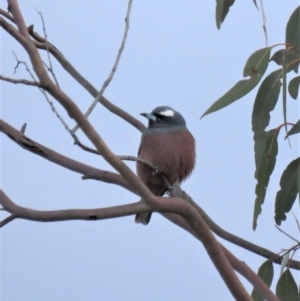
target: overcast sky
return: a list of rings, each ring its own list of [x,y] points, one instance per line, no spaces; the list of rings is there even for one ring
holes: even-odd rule
[[[279,153],[256,232],[252,232],[252,219],[255,196],[254,162],[251,114],[256,91],[223,110],[199,119],[205,110],[241,78],[244,65],[251,53],[265,46],[261,12],[256,9],[252,1],[236,1],[220,30],[215,27],[215,1],[133,1],[128,39],[119,67],[112,82],[104,93],[108,99],[143,122],[142,112],[148,112],[159,105],[168,105],[181,112],[197,142],[197,164],[194,173],[182,186],[217,224],[226,230],[276,252],[295,243],[274,228],[274,202],[281,173],[289,162],[299,155],[299,136],[291,136],[292,150],[284,139],[283,131],[279,137]],[[190,235],[155,213],[148,227],[134,224],[134,216],[95,222],[75,221],[51,223],[40,223],[21,220],[15,220],[1,229],[1,301],[70,300],[74,301],[155,300],[233,300],[201,244]],[[112,68],[123,34],[127,1],[40,1],[28,0],[19,2],[27,25],[33,24],[36,31],[43,34],[41,21],[36,9],[43,13],[49,39],[84,76],[99,90]],[[1,187],[13,201],[22,206],[43,210],[104,207],[137,201],[137,197],[121,188],[92,180],[82,181],[81,176],[27,152],[2,134],[1,138]],[[39,91],[34,88],[1,83],[1,118],[19,130],[27,122],[26,136],[67,156],[102,169],[113,170],[101,158],[84,152],[74,145],[72,139],[60,123]],[[136,155],[140,140],[140,132],[98,105],[92,114],[90,120],[111,149],[118,155]],[[286,22],[298,4],[295,0],[281,0],[275,1],[265,0],[264,4],[267,19],[268,45],[284,42]],[[22,60],[29,62],[27,55],[7,34],[1,31],[1,74],[11,77],[30,79],[21,65],[14,76],[15,59],[12,50]],[[93,98],[54,62],[55,72],[61,86],[85,112]],[[220,239],[235,255],[256,271],[264,259]],[[295,122],[299,119],[299,100],[288,99],[288,121]],[[290,213],[281,227],[291,235],[298,238],[299,232]],[[270,129],[283,123],[282,106],[280,101],[271,116]],[[72,125],[62,108],[54,102],[71,127]],[[274,282],[279,278],[279,266],[275,268]],[[274,70],[278,67],[272,62],[268,70]],[[6,1],[1,1],[1,8],[6,9]],[[249,292],[253,289],[243,280]],[[298,204],[293,210],[298,215]],[[127,164],[134,169],[134,163]]]

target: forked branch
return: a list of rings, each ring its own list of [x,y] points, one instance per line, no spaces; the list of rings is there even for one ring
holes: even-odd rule
[[[58,153],[30,139],[22,133],[0,119],[0,131],[6,134],[16,143],[26,150],[38,155],[52,162],[70,170],[74,171],[83,175],[82,179],[93,179],[112,184],[118,185],[134,193],[126,181],[118,174],[104,170],[101,170],[74,160]],[[179,197],[190,203],[198,212],[213,232],[222,238],[230,242],[256,254],[269,259],[278,264],[281,264],[282,260],[281,256],[267,249],[250,242],[229,232],[228,232],[216,224],[205,212],[188,194],[180,189],[180,187],[176,187],[175,194]],[[174,223],[183,228],[188,228],[187,223],[177,214],[162,214]],[[295,260],[289,259],[289,266],[294,269],[300,270],[300,262]],[[141,160],[140,162],[147,165],[155,171],[156,167],[149,162],[145,162]],[[129,159],[136,161],[138,158],[131,156],[122,156],[121,159]]]

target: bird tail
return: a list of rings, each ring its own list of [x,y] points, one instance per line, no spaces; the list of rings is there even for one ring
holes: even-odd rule
[[[151,218],[152,213],[151,212],[149,213],[140,213],[135,216],[135,221],[136,223],[140,223],[144,225],[147,225],[149,222]]]

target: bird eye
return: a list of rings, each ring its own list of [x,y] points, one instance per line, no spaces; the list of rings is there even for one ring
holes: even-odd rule
[[[161,120],[166,118],[167,116],[162,114],[156,113],[155,112],[154,116],[159,119]]]

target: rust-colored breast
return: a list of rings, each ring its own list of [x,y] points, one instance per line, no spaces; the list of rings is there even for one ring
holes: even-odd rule
[[[191,133],[186,129],[182,129],[178,130],[174,130],[157,132],[142,135],[142,138],[139,151],[138,156],[151,162],[158,167],[159,171],[163,173],[167,178],[170,184],[173,185],[176,181],[181,182],[187,178],[193,170],[195,163],[195,141]],[[153,171],[148,167],[145,164],[137,163],[137,174],[152,192],[157,195],[161,195],[166,191],[166,187],[162,179],[157,175],[153,175]]]

